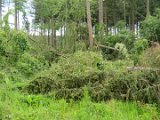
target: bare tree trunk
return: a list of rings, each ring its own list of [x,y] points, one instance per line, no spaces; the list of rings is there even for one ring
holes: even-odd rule
[[[2,20],[2,0],[0,0],[0,20]]]
[[[14,18],[15,16],[14,20],[15,24],[15,28],[17,31],[18,27],[18,23],[17,25],[18,19],[18,13],[17,6],[17,2],[18,1],[14,0],[14,3],[15,7],[14,5],[15,9],[15,14]]]
[[[103,24],[103,0],[99,0],[99,23],[102,24]]]
[[[92,48],[94,44],[93,41],[93,37],[92,30],[93,32],[92,27],[91,15],[90,6],[90,1],[88,0],[86,0],[86,4],[87,14],[87,23],[89,35],[89,39],[90,47]]]
[[[17,14],[17,29],[21,28],[20,27],[20,14],[19,16],[20,12],[18,9]]]
[[[51,32],[52,44],[53,47],[56,47],[56,35],[55,22],[53,18],[52,19],[52,31]]]
[[[105,30],[106,36],[108,33],[108,24],[107,21],[108,23],[107,18],[107,2],[106,1],[108,0],[106,0],[104,6],[104,18]]]
[[[147,2],[146,7],[146,17],[150,15],[150,1],[149,0],[145,1]]]
[[[131,30],[134,31],[135,31],[135,20],[134,11],[132,11],[131,18]]]
[[[126,1],[124,0],[124,4],[123,2],[124,6],[124,21],[126,25]]]

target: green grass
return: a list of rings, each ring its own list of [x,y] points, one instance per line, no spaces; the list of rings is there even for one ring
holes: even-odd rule
[[[52,98],[40,95],[24,95],[21,93],[17,91],[13,91],[8,88],[8,89],[1,87],[0,90],[0,120],[159,120],[158,116],[158,112],[156,108],[156,107],[149,105],[143,105],[139,103],[133,102],[123,102],[115,100],[107,101],[109,102],[95,103],[90,101],[89,97],[85,95],[86,97],[81,101],[76,103],[72,101],[68,103],[64,100],[55,100]]]

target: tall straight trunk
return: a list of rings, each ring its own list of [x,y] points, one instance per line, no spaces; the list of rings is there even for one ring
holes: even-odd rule
[[[15,28],[17,31],[18,27],[18,14],[17,5],[18,5],[16,0],[14,0],[15,13],[13,14],[15,14],[14,19],[15,24],[14,22],[15,25]]]
[[[92,30],[93,32],[92,27],[91,15],[90,4],[90,0],[86,0],[86,4],[87,14],[87,23],[89,35],[89,43],[91,48],[93,48],[94,42],[93,41],[93,37]]]
[[[145,1],[147,2],[146,7],[146,17],[150,15],[150,0]]]
[[[51,37],[52,42],[52,46],[55,47],[56,47],[56,35],[55,22],[53,17],[51,22],[52,26]]]
[[[2,20],[2,0],[0,0],[0,20]]]
[[[99,24],[103,24],[103,0],[99,0]]]
[[[50,29],[48,28],[47,32],[49,33],[47,35],[48,45],[50,45]]]
[[[47,35],[48,41],[48,45],[52,44],[51,43],[50,38],[50,32],[51,26],[50,28],[51,20],[48,20],[48,35],[47,33],[48,37]]]
[[[105,30],[106,36],[108,33],[108,24],[107,21],[108,23],[107,18],[107,2],[106,1],[108,0],[106,0],[103,8],[104,8],[104,18]]]
[[[135,13],[134,8],[131,8],[130,14],[129,17],[129,27],[131,31],[135,31],[135,16],[134,11]]]
[[[126,4],[125,0],[124,1],[124,11],[123,9],[124,13],[124,21],[126,25]]]
[[[131,16],[131,30],[134,31],[135,31],[135,20],[134,11],[132,11]]]
[[[17,29],[21,28],[20,27],[20,11],[18,9],[17,14]]]
[[[128,16],[128,21],[129,25],[128,23],[128,29],[132,30],[131,29],[131,16]]]

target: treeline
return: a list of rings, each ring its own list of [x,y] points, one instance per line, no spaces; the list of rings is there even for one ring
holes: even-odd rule
[[[139,38],[141,35],[139,31],[139,27],[141,26],[141,22],[145,20],[147,16],[155,16],[157,15],[156,11],[160,4],[160,1],[156,0],[140,0],[142,1],[134,0],[113,0],[115,1],[109,0],[33,0],[29,1],[23,0],[11,0],[7,1],[1,0],[0,3],[1,4],[0,11],[0,18],[2,18],[2,11],[3,7],[8,7],[10,11],[10,4],[14,4],[14,12],[11,13],[14,14],[14,23],[15,29],[20,29],[20,14],[23,13],[23,26],[30,34],[31,32],[36,36],[40,36],[47,40],[47,44],[48,44],[61,49],[64,48],[73,49],[70,51],[75,51],[77,41],[82,41],[88,46],[88,40],[90,37],[90,44],[93,44],[92,36],[94,35],[95,41],[102,41],[104,37],[111,33],[114,34],[118,34],[122,29],[126,29],[137,33]],[[34,16],[32,29],[27,17],[29,15]],[[28,5],[32,7],[32,9],[28,14]],[[87,17],[88,13],[92,15]],[[88,7],[89,12],[86,11]],[[88,26],[86,24],[88,20]],[[90,30],[90,36],[88,34]],[[86,28],[90,26],[89,29]]]

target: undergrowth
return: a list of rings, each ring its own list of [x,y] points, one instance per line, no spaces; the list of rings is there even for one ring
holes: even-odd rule
[[[139,103],[133,102],[125,102],[114,100],[113,100],[106,102],[97,103],[91,102],[90,97],[89,97],[87,92],[84,93],[84,97],[82,101],[76,102],[73,101],[67,102],[63,99],[59,100],[56,100],[53,98],[41,95],[25,95],[17,91],[13,91],[9,89],[6,89],[10,87],[1,87],[0,90],[0,120],[147,120],[157,120],[159,119],[157,109],[152,105],[144,105]]]

